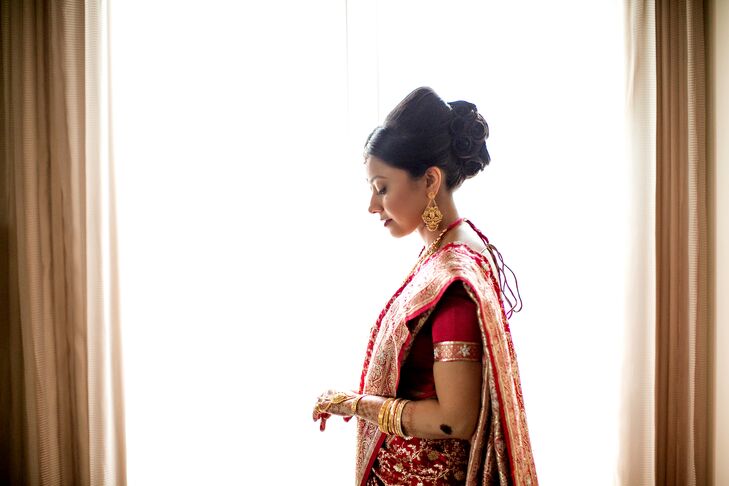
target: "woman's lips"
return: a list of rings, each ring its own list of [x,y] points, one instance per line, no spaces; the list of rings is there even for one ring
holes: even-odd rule
[[[388,225],[392,220],[390,219],[386,219],[384,222],[384,227],[387,227]]]

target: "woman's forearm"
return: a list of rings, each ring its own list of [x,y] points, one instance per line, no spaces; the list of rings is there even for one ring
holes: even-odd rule
[[[454,413],[446,409],[435,399],[410,402],[404,407],[402,420],[405,433],[410,436],[428,439],[441,439],[445,438],[470,439],[475,429],[477,420],[477,410],[475,414],[465,410]]]
[[[381,407],[385,401],[386,397],[371,395],[365,395],[359,402],[357,406],[357,416],[377,425],[378,423],[378,415]]]
[[[465,439],[470,439],[476,425],[477,413],[468,413],[468,411],[458,411],[454,413],[444,409],[436,399],[409,401],[405,406],[402,413],[403,432],[408,436],[429,439],[444,439],[448,438]],[[378,414],[387,397],[366,395],[359,402],[357,408],[357,415],[362,418],[374,424],[378,424]]]

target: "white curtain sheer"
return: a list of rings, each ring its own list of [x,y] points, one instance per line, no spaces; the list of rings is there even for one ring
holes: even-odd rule
[[[655,309],[656,290],[655,277],[656,244],[655,239],[656,129],[655,2],[651,0],[627,0],[625,4],[626,123],[627,153],[632,169],[630,180],[632,187],[627,196],[632,210],[629,220],[633,235],[628,243],[630,272],[626,287],[625,337],[623,341],[624,355],[622,371],[619,474],[620,484],[655,485],[655,328],[656,324]]]
[[[309,417],[314,398],[328,387],[356,387],[370,325],[411,265],[421,245],[416,236],[393,241],[366,210],[369,197],[360,155],[366,135],[404,95],[419,85],[429,85],[447,100],[465,99],[476,103],[490,125],[491,166],[457,192],[458,208],[488,235],[517,274],[525,309],[511,319],[537,469],[542,485],[628,484],[619,449],[633,438],[620,431],[631,408],[648,406],[622,397],[650,395],[645,381],[621,385],[634,348],[627,346],[654,302],[642,283],[650,276],[647,234],[651,234],[647,200],[651,174],[636,165],[626,137],[624,20],[627,14],[619,2],[453,2],[280,2],[251,5],[219,2],[200,10],[196,2],[152,3],[131,0],[112,4],[112,72],[115,148],[118,170],[121,283],[126,393],[129,484],[349,483],[353,470],[354,425],[332,419],[323,435]]]
[[[110,122],[111,104],[109,88],[109,2],[103,1],[85,1],[85,11],[86,129],[86,219],[90,242],[87,246],[88,287],[86,313],[91,324],[88,328],[89,410],[90,485],[126,485],[126,456],[124,396],[122,370],[118,260],[118,248],[115,170],[113,160]]]

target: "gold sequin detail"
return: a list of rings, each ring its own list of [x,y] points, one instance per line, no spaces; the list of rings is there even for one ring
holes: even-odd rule
[[[480,343],[465,342],[459,341],[446,341],[434,344],[434,360],[442,362],[457,361],[481,361],[482,352]]]

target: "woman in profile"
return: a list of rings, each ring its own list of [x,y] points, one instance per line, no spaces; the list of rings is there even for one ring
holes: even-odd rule
[[[507,320],[515,309],[517,300],[507,283],[502,256],[473,223],[459,216],[452,194],[463,182],[481,172],[490,160],[485,143],[489,133],[488,126],[473,104],[463,101],[446,103],[430,88],[418,88],[407,96],[368,137],[365,148],[365,165],[372,194],[368,208],[396,238],[418,231],[425,245],[406,278],[382,311],[370,334],[358,393],[330,390],[319,397],[312,414],[323,430],[330,415],[358,418],[356,485],[538,485],[528,432],[517,364]],[[515,303],[504,293],[510,291]],[[507,312],[504,302],[511,304]]]

